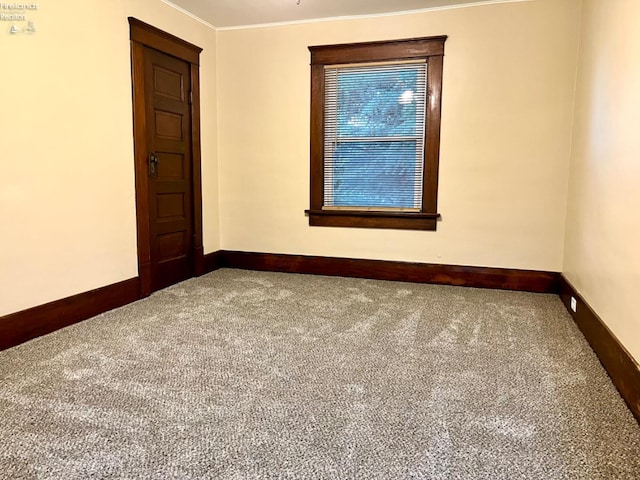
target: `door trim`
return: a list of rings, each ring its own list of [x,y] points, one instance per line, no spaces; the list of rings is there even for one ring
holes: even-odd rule
[[[137,241],[138,267],[140,282],[140,293],[142,298],[151,294],[151,260],[149,214],[149,183],[147,171],[147,163],[148,153],[146,143],[145,94],[144,87],[144,46],[149,47],[190,63],[192,101],[191,108],[191,129],[193,216],[192,269],[195,277],[204,274],[204,263],[202,233],[201,145],[200,114],[199,57],[201,48],[134,18],[129,16],[131,48],[132,74],[134,152],[136,205]]]

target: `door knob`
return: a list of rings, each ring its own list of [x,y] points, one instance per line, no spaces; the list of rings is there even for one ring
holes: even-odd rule
[[[157,176],[158,164],[158,158],[155,153],[150,153],[149,156],[149,177],[153,177]]]

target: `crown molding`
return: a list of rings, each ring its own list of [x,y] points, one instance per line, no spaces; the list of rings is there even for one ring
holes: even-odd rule
[[[460,4],[401,11],[372,14],[352,15],[306,19],[266,23],[241,25],[222,27],[217,27],[198,16],[168,0],[159,0],[163,3],[186,15],[204,25],[216,31],[228,31],[276,27],[336,21],[379,18],[418,14],[432,12],[501,4],[531,2],[536,0],[487,0],[480,2],[469,2]]]

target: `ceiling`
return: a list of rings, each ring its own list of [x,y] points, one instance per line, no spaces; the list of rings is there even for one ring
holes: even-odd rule
[[[194,16],[215,28],[224,28],[286,22],[305,21],[328,18],[396,13],[424,9],[476,4],[499,3],[511,1],[524,1],[522,0],[161,0],[166,3],[174,6]]]

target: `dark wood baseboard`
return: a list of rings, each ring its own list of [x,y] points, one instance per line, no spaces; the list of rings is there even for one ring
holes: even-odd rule
[[[606,325],[571,284],[563,275],[561,279],[561,289],[560,294],[562,301],[609,375],[612,381],[625,401],[638,422],[640,423],[640,367],[630,354]],[[575,297],[577,304],[576,313],[571,310],[571,297]]]
[[[204,267],[204,274],[209,273],[222,268],[223,264],[223,251],[216,251],[204,255],[204,259],[203,263]]]
[[[140,285],[139,278],[137,277],[110,285],[14,313],[0,317],[0,351],[27,341],[124,305],[134,302],[140,298]]]
[[[461,266],[393,261],[312,256],[231,251],[221,251],[221,266],[231,268],[350,277],[423,283],[427,283],[484,288],[491,288],[542,293],[559,293],[560,273],[550,272],[497,268]]]

